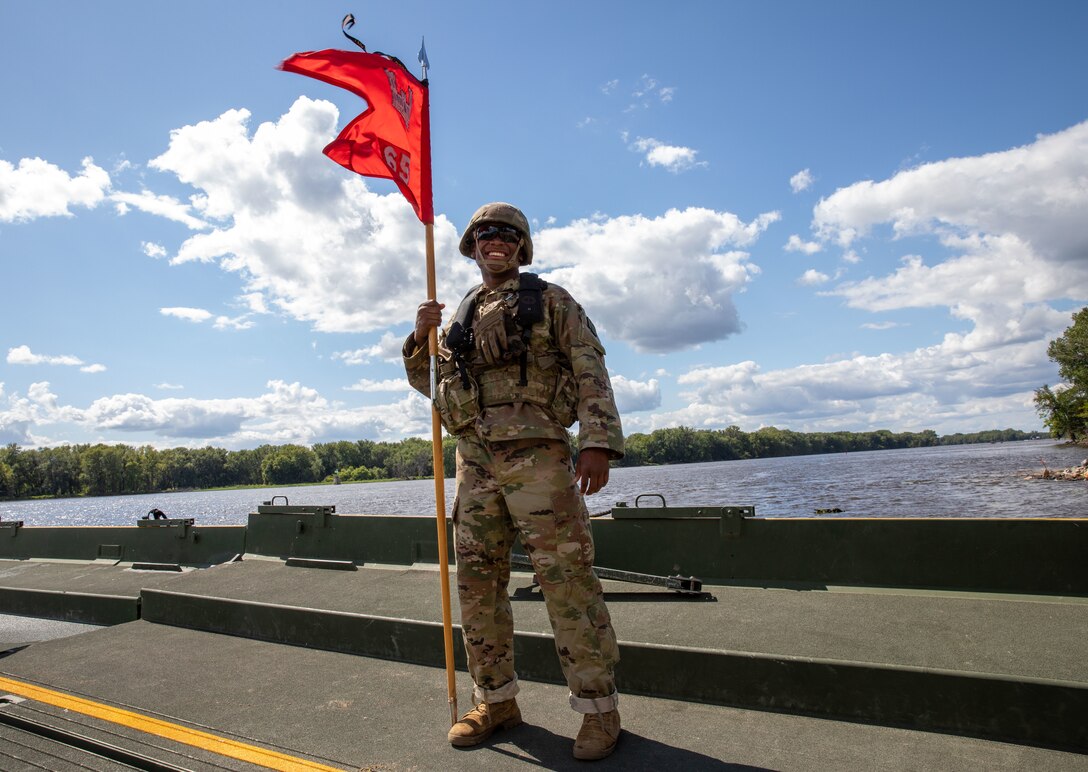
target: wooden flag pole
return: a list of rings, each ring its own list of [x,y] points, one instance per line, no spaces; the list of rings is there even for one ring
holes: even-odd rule
[[[392,67],[398,67],[414,80],[401,60],[384,54],[367,52],[364,44],[346,32],[355,24],[354,16],[348,13],[341,22],[343,34],[361,48],[363,53],[332,50],[295,54],[281,64],[281,68],[321,80],[356,93],[368,103],[367,111],[359,115],[324,151],[329,158],[355,173],[394,180],[426,227],[426,259],[428,299],[437,301],[429,124],[428,59],[422,41],[418,59],[423,68],[423,80],[405,85],[406,91],[396,84]],[[438,331],[434,327],[429,331],[430,391],[432,401],[432,438],[438,545],[448,693],[452,726],[458,718],[449,579],[449,562],[444,490],[444,464],[441,420],[434,400],[437,390]],[[413,132],[418,128],[419,153],[416,159],[388,137],[382,142],[374,134],[356,135],[362,122],[375,131],[390,132],[410,148],[415,142]],[[419,124],[413,123],[413,92],[419,95]],[[411,186],[414,181],[419,183],[418,191]],[[390,92],[385,91],[387,76]],[[379,67],[382,75],[373,75]]]
[[[432,401],[432,446],[441,591],[446,671],[451,720],[451,726],[457,722],[458,717],[449,577],[449,566],[444,487],[444,461],[442,443],[443,433],[439,413],[434,400],[437,390],[437,328],[431,328],[429,335],[430,373],[430,385]],[[428,299],[437,300],[433,223],[426,223],[426,250]]]

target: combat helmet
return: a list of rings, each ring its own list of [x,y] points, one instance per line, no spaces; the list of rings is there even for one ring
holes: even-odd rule
[[[528,220],[520,209],[508,203],[502,202],[492,202],[480,207],[471,218],[463,233],[459,247],[461,254],[469,258],[473,257],[473,252],[475,245],[475,231],[478,225],[487,222],[499,223],[511,226],[519,230],[523,237],[522,251],[520,257],[520,265],[530,265],[533,258],[533,247]]]

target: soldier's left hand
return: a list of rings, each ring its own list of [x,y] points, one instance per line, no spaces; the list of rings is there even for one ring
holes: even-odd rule
[[[609,477],[609,455],[607,451],[601,448],[585,448],[579,452],[575,473],[575,480],[583,495],[591,495],[599,491],[607,484]]]

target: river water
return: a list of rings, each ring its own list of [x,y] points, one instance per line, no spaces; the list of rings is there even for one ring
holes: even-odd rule
[[[619,500],[632,505],[641,493],[660,493],[670,505],[753,505],[758,516],[794,517],[814,515],[817,509],[841,509],[843,517],[1088,517],[1088,483],[1025,479],[1030,473],[1079,465],[1088,451],[1049,440],[862,452],[692,464],[613,469],[608,487],[586,500],[591,514],[606,510]],[[0,502],[0,520],[23,520],[27,526],[62,525],[131,525],[155,506],[171,517],[192,517],[202,524],[245,524],[247,514],[274,496],[286,496],[290,504],[334,504],[340,514],[434,514],[434,485],[431,480],[170,493],[89,498]],[[453,505],[453,480],[445,480],[447,509]],[[643,499],[643,505],[658,505],[656,499]]]

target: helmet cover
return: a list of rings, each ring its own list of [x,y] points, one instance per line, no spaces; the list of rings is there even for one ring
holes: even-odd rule
[[[486,223],[494,223],[507,225],[516,228],[521,234],[523,239],[520,260],[521,265],[530,265],[533,257],[533,247],[528,220],[520,209],[508,203],[500,202],[493,202],[484,205],[477,210],[468,223],[461,238],[459,248],[462,255],[472,259],[475,246],[475,232],[480,225]]]

